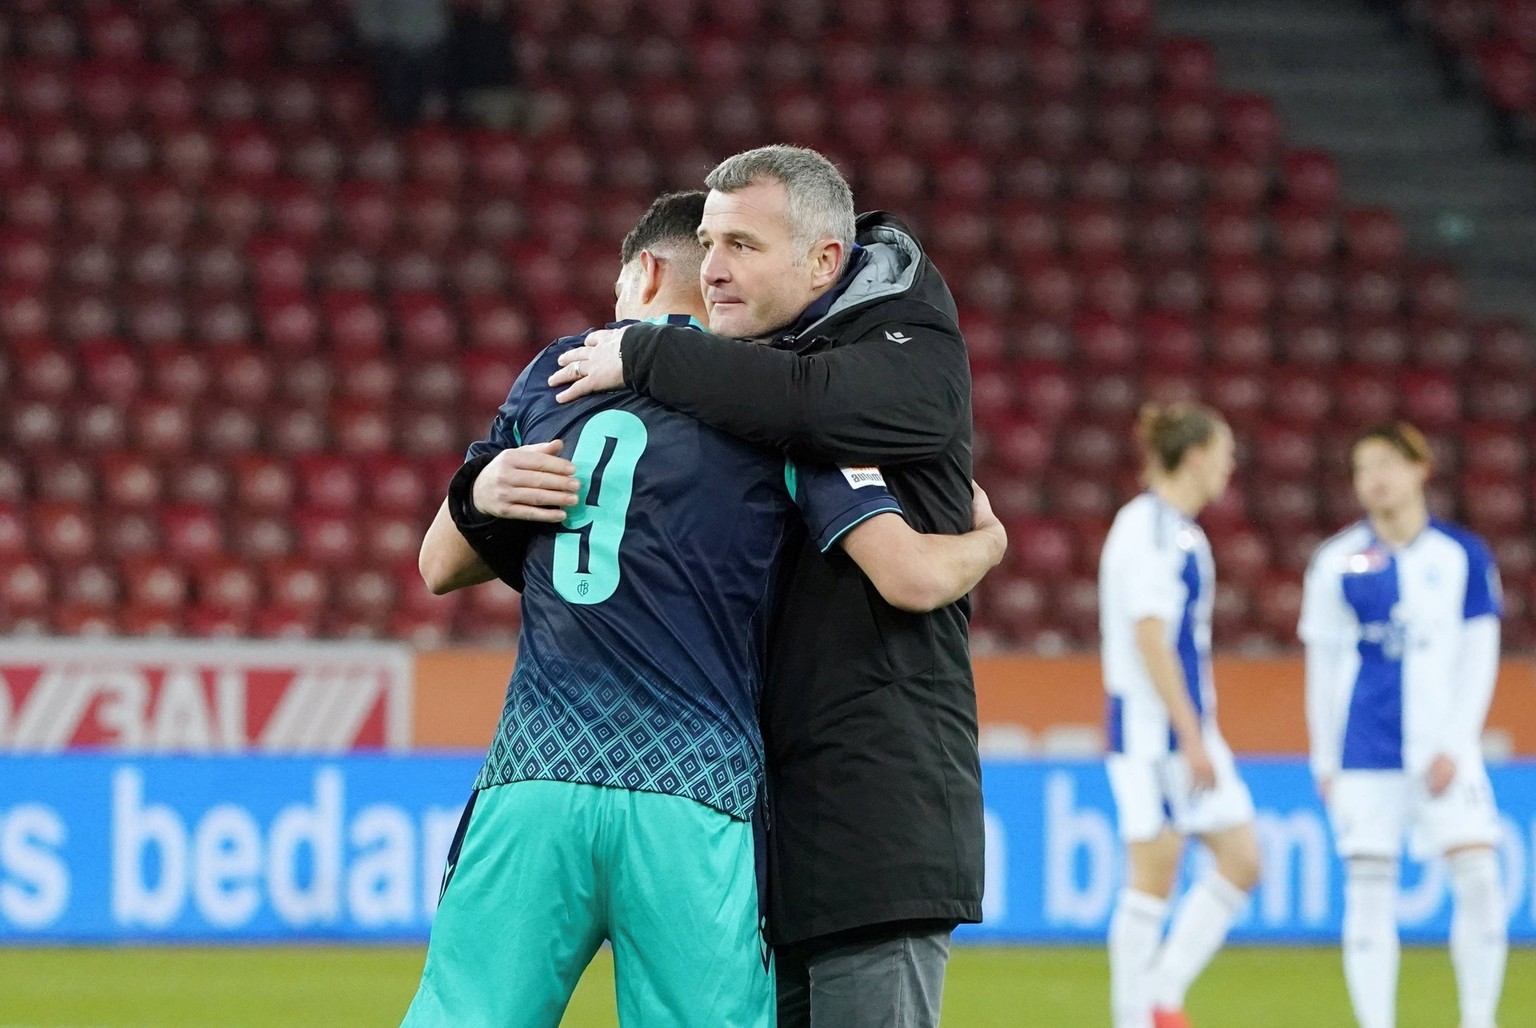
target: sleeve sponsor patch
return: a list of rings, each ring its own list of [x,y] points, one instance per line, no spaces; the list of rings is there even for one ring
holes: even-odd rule
[[[851,487],[856,489],[872,486],[878,486],[884,488],[886,484],[879,467],[844,467],[839,469]]]

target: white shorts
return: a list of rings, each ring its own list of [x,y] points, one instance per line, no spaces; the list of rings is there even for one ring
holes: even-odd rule
[[[1328,809],[1338,854],[1343,858],[1358,857],[1398,858],[1402,852],[1406,832],[1411,855],[1422,860],[1462,846],[1499,844],[1501,833],[1499,816],[1485,767],[1480,760],[1461,763],[1450,787],[1438,797],[1430,796],[1421,776],[1398,770],[1345,770],[1333,777]]]
[[[1145,842],[1153,840],[1168,826],[1183,835],[1207,835],[1253,822],[1254,810],[1251,794],[1237,772],[1230,749],[1215,728],[1208,725],[1204,734],[1206,749],[1215,771],[1216,788],[1193,795],[1185,756],[1178,752],[1143,758],[1116,753],[1108,755],[1106,765],[1118,815],[1119,834],[1125,842]]]

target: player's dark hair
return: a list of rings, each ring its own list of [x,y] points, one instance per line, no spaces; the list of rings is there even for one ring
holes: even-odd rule
[[[702,257],[702,247],[697,238],[697,232],[702,220],[706,193],[702,191],[686,191],[663,194],[655,200],[624,239],[621,248],[621,266],[627,266],[642,250],[675,249],[686,255]]]
[[[1226,424],[1221,415],[1211,408],[1197,403],[1178,402],[1164,405],[1149,403],[1143,405],[1139,412],[1136,429],[1136,437],[1149,468],[1155,467],[1166,473],[1176,471],[1188,450],[1209,443]]]
[[[1351,447],[1351,459],[1361,444],[1370,441],[1377,441],[1387,444],[1412,463],[1419,464],[1432,473],[1434,469],[1434,458],[1433,451],[1423,433],[1413,425],[1405,421],[1396,421],[1372,426],[1358,438]]]

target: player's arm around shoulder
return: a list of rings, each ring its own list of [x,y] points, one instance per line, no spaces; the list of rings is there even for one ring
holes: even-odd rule
[[[1008,545],[1005,528],[992,512],[986,493],[973,483],[973,530],[960,535],[926,534],[917,532],[899,514],[885,513],[869,518],[847,533],[840,542],[846,553],[859,566],[887,603],[901,610],[918,613],[934,610],[957,601],[971,591],[980,580],[1001,561]]]

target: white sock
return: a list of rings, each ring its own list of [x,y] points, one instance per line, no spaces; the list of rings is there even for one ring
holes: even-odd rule
[[[1395,911],[1398,887],[1398,866],[1396,860],[1351,860],[1347,871],[1343,933],[1343,958],[1346,981],[1359,1028],[1394,1028],[1400,950]]]
[[[1161,898],[1127,888],[1120,893],[1109,927],[1108,944],[1110,961],[1112,1014],[1115,1028],[1147,1028],[1150,1022],[1151,997],[1148,988],[1148,977],[1159,946],[1168,909],[1168,903]]]
[[[1153,997],[1156,1008],[1170,1010],[1182,1009],[1188,989],[1221,947],[1233,922],[1247,902],[1247,893],[1213,870],[1193,886],[1179,904],[1166,940],[1153,968]]]
[[[1508,948],[1506,911],[1497,860],[1491,849],[1477,849],[1455,855],[1448,861],[1454,900],[1450,947],[1460,1000],[1461,1028],[1493,1028],[1503,982]]]

